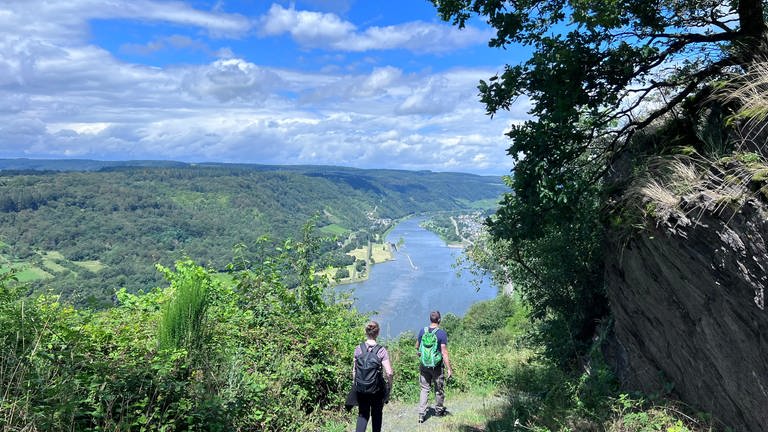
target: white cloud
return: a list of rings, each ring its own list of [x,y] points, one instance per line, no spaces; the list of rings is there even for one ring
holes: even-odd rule
[[[235,37],[245,35],[252,27],[252,22],[242,15],[198,10],[181,1],[135,0],[131,1],[75,0],[61,1],[25,0],[5,2],[0,6],[0,28],[4,29],[2,34],[21,34],[38,39],[66,43],[73,43],[86,40],[89,36],[87,22],[93,19],[126,19],[161,22],[203,28],[213,37]]]
[[[241,35],[251,23],[241,15],[198,11],[182,2],[71,0],[67,2],[24,1],[0,3],[0,157],[84,157],[100,159],[160,159],[288,164],[303,163],[373,167],[503,173],[511,169],[511,159],[504,156],[509,143],[503,135],[506,122],[525,118],[524,110],[490,120],[477,100],[476,81],[494,74],[493,70],[474,68],[413,72],[401,65],[369,64],[354,73],[347,69],[318,71],[268,67],[226,48],[218,49],[218,59],[203,64],[154,66],[126,63],[92,42],[88,35],[88,21],[96,17],[170,21],[219,35]],[[443,45],[454,48],[468,42],[467,34],[453,34],[449,27],[417,22],[362,30],[335,15],[296,11],[272,5],[262,34],[288,34],[307,47],[316,45],[345,51],[404,48],[417,53]],[[145,51],[170,47],[201,51],[212,45],[209,38],[192,36],[148,37],[153,43],[132,46]]]
[[[273,72],[241,59],[232,58],[219,60],[208,66],[190,69],[183,72],[182,87],[185,91],[200,98],[211,96],[219,101],[224,102],[236,99],[257,104],[262,104],[266,96],[280,88],[282,80],[277,74]]]
[[[52,133],[56,133],[64,131],[64,135],[69,136],[74,136],[74,134],[78,134],[83,135],[88,134],[93,135],[101,133],[111,125],[109,123],[99,122],[93,122],[91,123],[73,123],[61,124],[51,123],[47,125],[47,130]]]
[[[274,3],[267,14],[263,17],[261,22],[262,26],[259,30],[262,35],[269,36],[280,35],[289,32],[293,38],[301,44],[309,46],[320,46],[334,43],[345,38],[355,30],[355,26],[348,22],[341,20],[336,14],[305,11],[298,11],[292,8],[288,9]]]
[[[443,76],[435,76],[429,78],[425,86],[418,88],[409,95],[405,99],[397,108],[397,112],[403,114],[418,114],[435,115],[452,111],[460,102],[466,102],[466,99],[461,98],[461,91],[452,92],[449,80]]]
[[[351,51],[360,51],[394,49],[402,48],[417,53],[436,53],[447,52],[473,45],[481,45],[488,41],[490,34],[471,27],[459,30],[452,26],[420,22],[411,22],[402,25],[381,27],[372,27],[361,33],[352,35],[347,39],[334,44],[334,48]]]
[[[241,15],[216,12],[208,12],[195,9],[180,1],[168,2],[162,2],[147,0],[134,0],[130,2],[103,2],[94,0],[94,7],[110,18],[128,18],[158,21],[164,21],[184,25],[189,25],[206,29],[214,36],[222,37],[227,36],[238,36],[246,33],[251,27],[251,21]]]
[[[484,44],[492,34],[470,27],[460,30],[447,24],[436,24],[417,21],[399,25],[380,27],[371,27],[361,31],[353,24],[340,18],[336,14],[296,10],[273,4],[267,14],[261,18],[259,32],[265,36],[288,34],[298,43],[304,47],[355,52],[378,50],[405,49],[417,53],[436,53],[447,52],[473,45]]]

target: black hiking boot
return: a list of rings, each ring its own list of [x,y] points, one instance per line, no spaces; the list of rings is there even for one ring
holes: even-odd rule
[[[422,414],[421,413],[418,417],[418,422],[419,424],[424,423],[425,419],[425,416]]]

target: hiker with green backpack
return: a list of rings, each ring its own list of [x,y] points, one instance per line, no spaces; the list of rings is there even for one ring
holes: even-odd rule
[[[419,423],[423,423],[426,417],[428,400],[430,391],[433,385],[435,390],[435,413],[438,417],[447,413],[444,403],[444,390],[445,380],[451,377],[452,371],[447,348],[448,340],[447,333],[439,327],[441,316],[439,311],[431,311],[430,316],[430,323],[428,327],[424,327],[419,333],[417,338],[416,347],[420,361],[420,398],[418,410],[419,418]]]

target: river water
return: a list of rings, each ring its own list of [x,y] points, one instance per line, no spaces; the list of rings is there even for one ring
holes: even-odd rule
[[[479,287],[472,283],[473,276],[464,270],[458,275],[454,265],[461,249],[448,247],[437,235],[420,227],[421,218],[410,218],[397,225],[388,235],[386,241],[393,243],[403,242],[394,253],[394,260],[375,264],[371,268],[369,279],[365,281],[341,286],[342,291],[352,290],[356,308],[363,313],[368,313],[382,325],[381,338],[386,339],[395,337],[406,331],[416,332],[427,324],[430,311],[439,310],[443,316],[449,313],[462,316],[473,303],[493,298],[497,295],[497,288],[491,284],[488,278],[480,282]]]

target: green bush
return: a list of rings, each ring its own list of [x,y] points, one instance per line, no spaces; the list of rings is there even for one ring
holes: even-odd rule
[[[329,300],[327,280],[317,277],[309,259],[313,246],[304,241],[284,243],[278,252],[258,263],[233,265],[231,278],[221,278],[189,261],[178,262],[174,270],[161,268],[170,285],[144,294],[117,293],[118,306],[102,311],[78,310],[49,296],[26,299],[7,273],[0,276],[0,424],[7,430],[227,430],[315,430],[322,421],[322,413],[341,406],[349,388],[352,351],[362,336],[363,317],[349,307]],[[286,287],[284,270],[292,269],[296,287]]]
[[[386,344],[390,357],[394,371],[394,378],[393,391],[391,397],[394,399],[412,402],[417,401],[420,390],[419,381],[419,362],[415,347],[416,345],[416,339],[413,333],[408,332],[403,334],[398,338]]]

